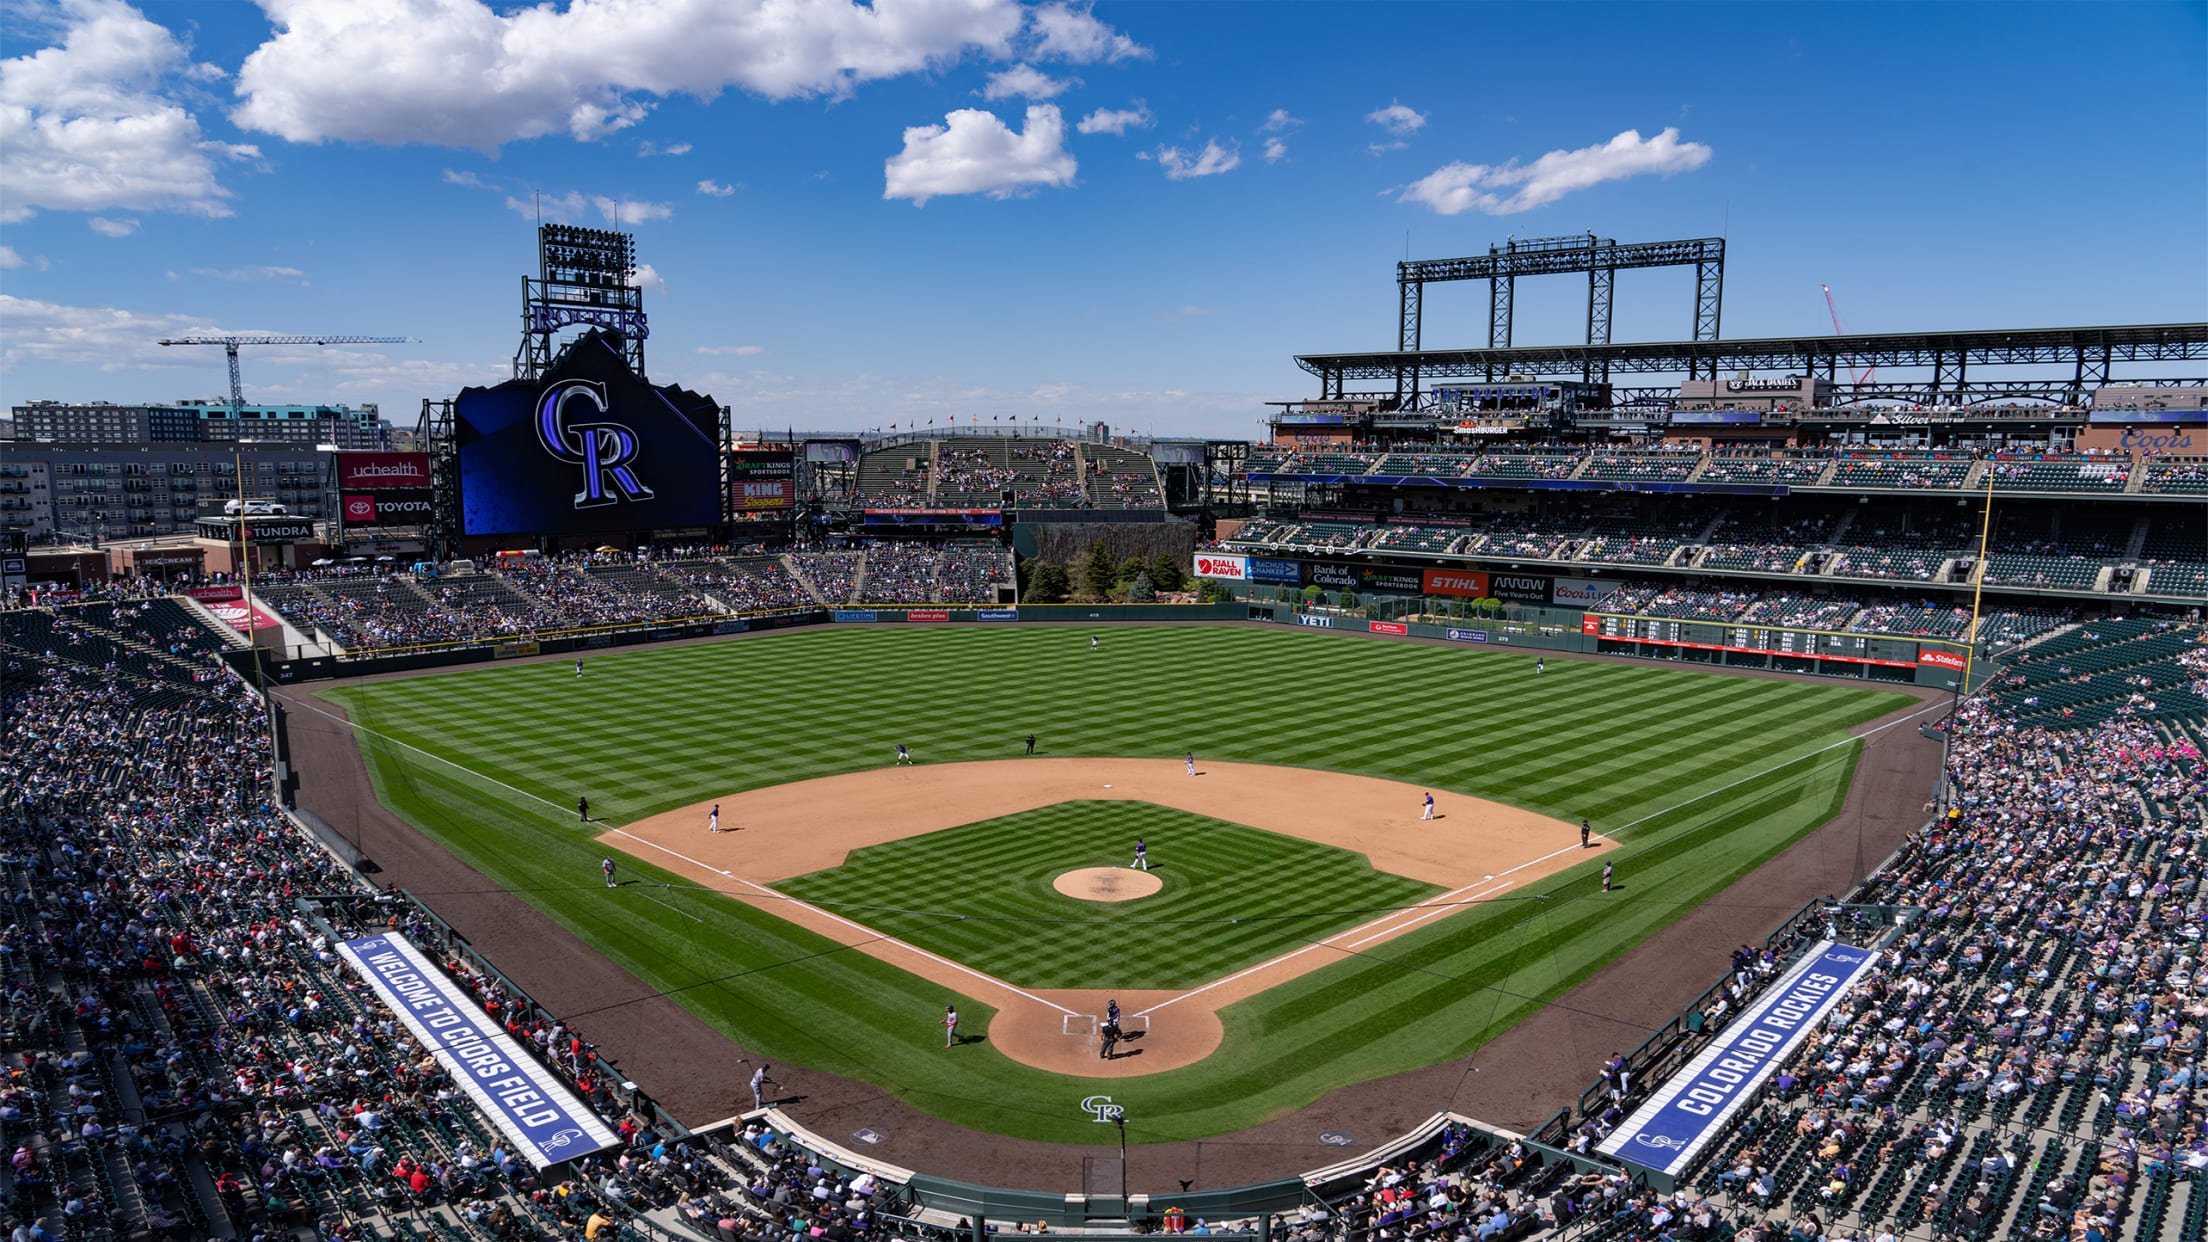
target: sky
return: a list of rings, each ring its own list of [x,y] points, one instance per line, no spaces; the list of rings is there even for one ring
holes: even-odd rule
[[[1269,402],[1318,395],[1293,354],[1393,348],[1397,259],[1480,253],[1509,237],[1728,238],[1725,337],[1830,332],[1825,284],[1848,332],[2199,321],[2208,307],[2208,3],[1764,5],[1080,3],[956,0],[552,0],[532,7],[461,0],[0,0],[0,389],[8,400],[170,400],[223,392],[221,350],[156,346],[158,337],[214,331],[407,336],[407,345],[247,349],[248,400],[372,402],[405,427],[428,399],[508,376],[537,217],[634,230],[650,322],[650,378],[712,393],[744,428],[850,429],[995,417],[1106,423],[1134,434],[1250,436]],[[1614,340],[1680,340],[1691,328],[1690,269],[1621,274]],[[1568,277],[1518,284],[1518,344],[1581,340],[1585,282]],[[1484,285],[1430,288],[1424,337],[1429,348],[1485,344]]]

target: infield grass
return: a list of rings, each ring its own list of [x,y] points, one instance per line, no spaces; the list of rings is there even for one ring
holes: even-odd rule
[[[1844,730],[1911,701],[1891,691],[1559,658],[1537,677],[1532,656],[1250,627],[1104,627],[1102,651],[1089,652],[1085,626],[959,627],[848,627],[590,656],[583,679],[563,660],[344,686],[325,692],[352,712],[380,797],[425,833],[750,1049],[753,1055],[869,1081],[944,1119],[1016,1137],[1089,1142],[1083,1081],[1017,1065],[982,1041],[947,1052],[939,1047],[943,989],[637,860],[624,872],[674,887],[605,889],[595,871],[601,848],[574,821],[577,794],[615,823],[760,786],[883,766],[902,741],[924,762],[1014,758],[1031,730],[1047,755],[1179,757],[1307,766],[1393,779],[1510,803],[1616,835],[1620,892],[1600,894],[1596,861],[1551,878],[1535,893],[1473,907],[1223,1010],[1228,1046],[1193,1067],[1111,1083],[1137,1142],[1209,1136],[1241,1129],[1347,1084],[1460,1057],[1769,858],[1839,809],[1858,748]],[[1588,1070],[1643,1035],[1595,1015],[1582,1024]],[[1091,928],[1069,924],[1031,934],[1092,942]],[[984,1034],[991,1008],[969,997],[959,1007]],[[1284,928],[1276,953],[1303,943]]]
[[[1283,928],[1254,920],[1285,909],[1315,912],[1294,922],[1294,933],[1316,939],[1444,891],[1439,886],[1374,870],[1362,854],[1150,803],[1096,800],[1067,802],[853,851],[839,867],[779,881],[774,887],[1016,985],[1044,988],[1190,988],[1278,954]],[[1149,842],[1152,872],[1167,886],[1155,895],[1121,903],[1092,903],[1057,892],[1051,881],[1068,869],[1128,865],[1136,838]],[[956,911],[968,917],[946,922],[940,911]]]

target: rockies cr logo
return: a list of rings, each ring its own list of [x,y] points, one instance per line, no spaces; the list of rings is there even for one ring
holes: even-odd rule
[[[642,483],[630,466],[639,455],[641,445],[633,429],[604,417],[608,412],[605,386],[598,381],[563,380],[549,387],[540,398],[534,427],[541,445],[554,459],[582,466],[584,488],[574,496],[574,509],[587,509],[612,504],[623,498],[632,501],[653,499],[654,492]],[[586,405],[590,412],[579,419],[570,414],[571,405]]]
[[[1081,1107],[1092,1114],[1094,1121],[1101,1123],[1111,1123],[1124,1114],[1124,1107],[1115,1104],[1109,1095],[1094,1095],[1081,1100]]]

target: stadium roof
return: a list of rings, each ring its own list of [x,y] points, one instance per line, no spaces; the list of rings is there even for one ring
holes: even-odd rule
[[[2113,362],[2208,358],[2208,322],[2004,330],[1808,336],[1744,339],[1318,354],[1296,356],[1300,368],[1331,381],[1392,378],[1414,372],[1428,380],[1607,369],[1611,373],[1687,374],[1713,377],[1728,369],[1767,370],[1793,368],[1802,373],[1821,373],[1837,366],[1879,367],[2083,363],[2091,370]]]

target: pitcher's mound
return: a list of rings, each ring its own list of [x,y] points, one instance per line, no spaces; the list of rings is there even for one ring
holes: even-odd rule
[[[1113,902],[1130,900],[1154,894],[1163,888],[1162,880],[1145,870],[1115,867],[1096,867],[1068,871],[1056,877],[1052,883],[1057,891],[1069,896],[1090,901]]]

